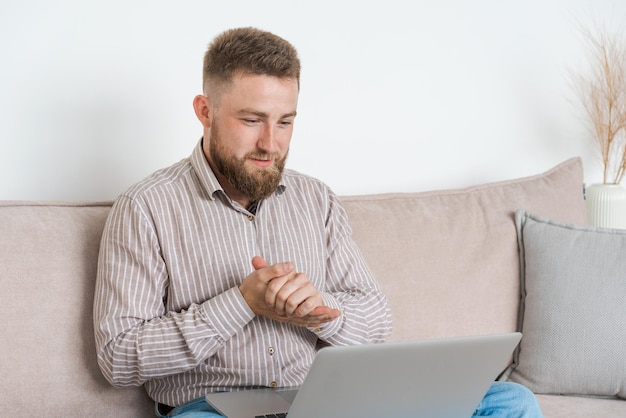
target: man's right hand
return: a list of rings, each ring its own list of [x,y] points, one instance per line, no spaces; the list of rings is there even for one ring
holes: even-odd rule
[[[305,274],[296,272],[292,263],[288,262],[275,264],[270,266],[263,258],[256,256],[251,260],[255,271],[245,278],[239,288],[244,298],[255,314],[264,316],[277,321],[286,322],[305,327],[318,327],[337,318],[341,315],[341,311],[323,305],[321,293],[316,289]]]

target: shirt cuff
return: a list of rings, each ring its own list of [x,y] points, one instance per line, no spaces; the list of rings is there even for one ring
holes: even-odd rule
[[[320,327],[308,327],[308,329],[317,335],[319,339],[325,341],[337,333],[341,328],[343,324],[343,312],[338,318],[334,320],[319,326]],[[322,293],[322,297],[324,305],[334,309],[341,311],[341,306],[337,300],[332,294],[328,293]]]
[[[228,340],[248,324],[256,316],[250,308],[241,294],[238,287],[234,287],[206,301],[201,305],[205,315],[205,319],[209,326],[213,328],[220,337],[224,340]]]

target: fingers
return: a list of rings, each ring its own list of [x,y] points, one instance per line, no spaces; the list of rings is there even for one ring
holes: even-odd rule
[[[259,256],[252,257],[252,264],[254,268],[259,274],[259,278],[266,283],[276,278],[282,277],[291,273],[294,271],[293,263],[290,262],[278,263],[270,266],[263,258]]]
[[[281,263],[270,265],[261,257],[257,256],[252,259],[252,264],[255,270],[245,278],[239,286],[239,289],[244,299],[255,314],[263,314],[268,308],[265,298],[267,290],[268,283],[275,279],[281,278],[293,274],[294,266],[290,263]]]
[[[252,258],[252,264],[255,270],[258,270],[262,268],[267,267],[269,266],[267,262],[261,257],[260,256],[256,256]]]
[[[322,296],[305,274],[295,272],[293,263],[287,262],[270,265],[261,256],[254,256],[251,261],[255,271],[250,277],[254,279],[260,287],[257,294],[264,303],[265,309],[260,305],[252,309],[258,314],[263,315],[282,322],[289,322],[299,326],[316,327],[333,320],[341,315],[340,311],[323,305]]]
[[[305,275],[301,273],[282,277],[271,281],[268,285],[265,298],[268,305],[274,308],[277,314],[291,316],[298,310],[300,311],[298,316],[305,316],[314,308],[322,303],[321,296]]]
[[[310,314],[303,317],[283,317],[282,321],[291,323],[295,325],[306,327],[319,327],[340,317],[341,313],[338,309],[334,309],[327,306],[317,306]]]

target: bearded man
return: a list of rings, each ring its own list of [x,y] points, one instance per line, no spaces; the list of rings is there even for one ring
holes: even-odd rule
[[[341,345],[383,342],[392,329],[389,305],[351,237],[347,217],[336,195],[322,182],[284,168],[296,116],[301,65],[294,47],[273,34],[248,27],[225,31],[212,42],[204,57],[203,94],[194,99],[193,106],[204,133],[190,157],[159,171],[130,188],[116,200],[106,224],[101,245],[94,305],[94,320],[99,364],[106,379],[115,386],[144,385],[150,397],[157,402],[157,415],[164,415],[176,406],[199,403],[207,392],[257,387],[291,387],[301,384],[320,344]]]

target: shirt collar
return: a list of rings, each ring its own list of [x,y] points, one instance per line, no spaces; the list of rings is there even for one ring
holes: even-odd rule
[[[190,161],[193,168],[196,173],[203,188],[207,193],[208,196],[213,200],[215,191],[224,191],[205,157],[202,146],[202,138],[194,149],[190,157]]]

